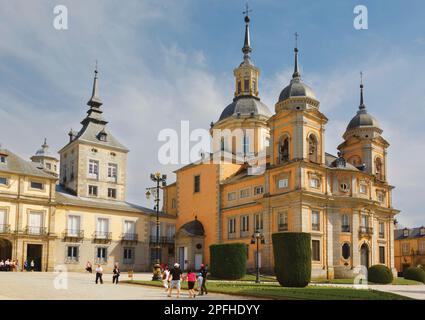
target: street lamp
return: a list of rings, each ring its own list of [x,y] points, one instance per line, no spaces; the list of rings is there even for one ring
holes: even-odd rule
[[[260,283],[260,274],[259,255],[259,245],[261,241],[261,244],[265,244],[265,240],[264,236],[261,232],[257,230],[252,236],[251,239],[251,244],[256,244],[256,283]]]
[[[156,183],[156,187],[147,188],[146,197],[149,200],[152,194],[154,197],[155,206],[154,208],[156,212],[156,239],[155,250],[156,252],[155,263],[153,267],[153,275],[152,280],[161,280],[160,257],[160,247],[159,236],[160,228],[159,211],[160,193],[160,189],[166,186],[166,182],[167,176],[164,174],[162,175],[158,172],[150,175],[151,180]]]

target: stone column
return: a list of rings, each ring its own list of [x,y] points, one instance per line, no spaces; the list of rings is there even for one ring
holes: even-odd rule
[[[272,212],[268,206],[263,209],[263,233],[265,241],[265,245],[260,245],[260,249],[262,261],[261,260],[263,270],[272,271],[273,269],[272,261],[273,261],[272,254],[273,256],[272,241]]]
[[[394,221],[392,217],[389,221],[389,232],[388,237],[389,257],[389,265],[395,277],[397,274],[397,270],[395,269],[394,244]]]
[[[353,210],[352,221],[352,265],[354,268],[360,265],[360,258],[359,239],[359,224],[360,214],[359,210]]]
[[[337,230],[337,220],[336,213],[333,208],[327,208],[326,211],[327,217],[327,221],[325,221],[326,225],[325,224],[326,230],[326,237],[327,267],[327,275],[328,279],[334,279],[334,264],[335,266],[334,260],[336,251],[338,251],[338,243],[334,243],[338,241],[338,237],[335,239],[335,231]]]
[[[373,212],[370,216],[370,221],[373,232],[371,239],[371,245],[370,252],[371,258],[370,265],[373,265],[379,263],[379,254],[377,253],[379,249],[378,245],[379,224]]]

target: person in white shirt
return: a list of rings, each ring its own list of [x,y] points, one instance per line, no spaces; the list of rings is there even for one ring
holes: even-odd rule
[[[31,259],[30,266],[30,270],[33,271],[34,271],[35,264],[33,259],[32,261]]]
[[[170,271],[168,267],[169,266],[165,266],[165,268],[163,272],[162,277],[163,285],[165,289],[165,292],[167,292],[169,287],[169,281]]]
[[[103,285],[103,278],[102,280],[103,274],[103,269],[100,264],[98,264],[95,270],[96,274],[96,278],[95,282],[97,285],[99,280],[101,285],[102,283]]]
[[[10,271],[10,262],[8,258],[5,262],[5,271]]]
[[[4,271],[5,269],[5,265],[3,260],[1,260],[0,263],[0,271]]]

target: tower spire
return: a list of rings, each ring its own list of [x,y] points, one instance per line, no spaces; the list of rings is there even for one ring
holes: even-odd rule
[[[359,109],[361,110],[365,110],[366,108],[366,107],[364,103],[364,96],[363,89],[364,91],[363,78],[363,73],[361,70],[360,75],[360,102]]]
[[[244,12],[242,13],[245,15],[245,19],[244,20],[246,25],[245,26],[245,32],[244,45],[242,49],[242,51],[244,54],[244,60],[249,60],[250,58],[250,54],[252,51],[252,49],[250,45],[250,34],[249,25],[250,21],[249,14],[253,10],[249,9],[249,6],[247,2],[246,4],[246,8]]]
[[[89,106],[92,108],[99,108],[103,104],[99,96],[98,81],[98,63],[96,59],[96,64],[94,74],[95,72],[94,80],[93,84],[92,95],[90,99],[87,104]]]
[[[301,76],[299,69],[298,62],[298,51],[299,53],[298,46],[298,39],[299,35],[296,31],[294,35],[295,37],[295,46],[294,51],[295,57],[294,68],[293,79],[299,79]]]

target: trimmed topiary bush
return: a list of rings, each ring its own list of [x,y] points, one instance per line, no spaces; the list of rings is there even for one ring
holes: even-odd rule
[[[303,287],[307,286],[311,279],[311,235],[307,233],[284,232],[286,233],[276,233],[272,235],[273,247],[275,266],[275,271],[278,282],[285,287]]]
[[[245,244],[241,243],[231,243],[229,244],[215,244],[210,246],[210,269],[211,275],[215,278],[231,280],[236,280],[241,278],[245,276],[246,272],[247,252],[247,248]]]
[[[368,281],[371,282],[381,284],[389,284],[393,282],[393,275],[391,271],[387,266],[383,265],[374,265],[368,268]]]
[[[403,272],[403,277],[406,279],[418,281],[424,283],[425,283],[425,272],[422,268],[416,267],[410,267]]]

